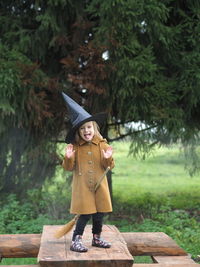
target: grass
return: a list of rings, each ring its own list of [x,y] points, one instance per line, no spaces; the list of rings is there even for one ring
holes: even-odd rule
[[[184,167],[184,160],[179,151],[179,147],[163,148],[157,149],[150,157],[145,160],[140,160],[136,159],[132,156],[128,156],[129,143],[125,142],[119,142],[114,144],[114,148],[115,152],[114,156],[116,165],[113,171],[113,191],[114,199],[119,199],[123,202],[127,202],[131,201],[133,203],[139,201],[148,195],[153,198],[163,202],[164,205],[167,201],[173,208],[187,208],[192,209],[200,206],[200,200],[199,196],[200,188],[200,177],[199,175],[191,177]]]
[[[38,264],[37,262],[37,258],[4,258],[6,259],[2,259],[2,262],[1,260],[0,265],[27,265]]]

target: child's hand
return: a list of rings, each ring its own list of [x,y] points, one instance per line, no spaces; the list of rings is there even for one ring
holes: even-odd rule
[[[68,144],[66,148],[65,149],[65,154],[67,158],[70,158],[74,155],[75,151],[73,148],[73,145],[72,144]]]
[[[108,159],[109,158],[112,156],[113,152],[113,150],[111,146],[110,145],[106,151],[104,150],[102,150],[104,158]]]

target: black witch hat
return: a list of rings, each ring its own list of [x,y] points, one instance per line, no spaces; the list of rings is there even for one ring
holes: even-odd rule
[[[86,111],[77,103],[71,98],[64,93],[62,91],[62,95],[64,99],[68,110],[71,123],[71,128],[68,133],[66,137],[66,143],[70,143],[74,141],[76,129],[77,131],[79,127],[86,122],[91,121],[95,121],[99,124],[101,124],[105,121],[106,117],[106,114],[104,113],[100,113],[93,115],[90,114]]]

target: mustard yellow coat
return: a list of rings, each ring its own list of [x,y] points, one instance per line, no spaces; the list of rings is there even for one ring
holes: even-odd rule
[[[73,171],[72,192],[72,197],[71,202],[70,213],[77,214],[90,214],[98,212],[112,212],[112,207],[111,200],[108,186],[107,177],[104,178],[95,193],[94,188],[98,181],[101,177],[108,166],[112,169],[114,166],[114,161],[112,157],[108,159],[103,158],[102,149],[106,150],[109,146],[106,140],[99,137],[95,136],[91,142],[87,142],[81,139],[80,143],[74,145],[75,153],[73,157],[69,159],[65,157],[62,164],[65,170],[69,171]]]

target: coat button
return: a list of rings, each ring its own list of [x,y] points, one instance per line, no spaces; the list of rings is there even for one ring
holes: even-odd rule
[[[90,151],[88,151],[87,154],[90,155],[93,153]]]

